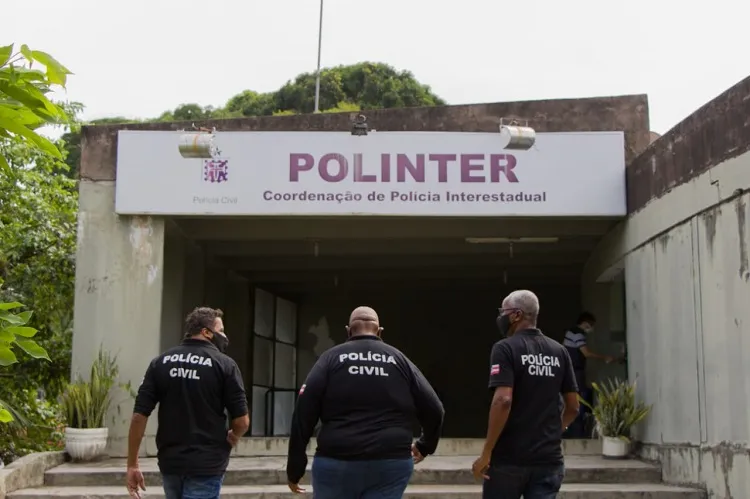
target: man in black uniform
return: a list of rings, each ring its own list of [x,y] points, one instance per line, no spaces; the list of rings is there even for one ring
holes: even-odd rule
[[[193,310],[186,318],[185,337],[182,343],[152,360],[147,369],[136,399],[129,433],[127,471],[127,486],[131,497],[140,498],[140,490],[145,490],[143,476],[139,469],[138,455],[148,418],[158,404],[158,428],[156,438],[159,468],[162,474],[166,499],[218,499],[231,449],[249,428],[248,407],[241,374],[236,362],[224,353],[229,342],[225,334],[221,310],[202,307]],[[231,427],[227,431],[226,410],[231,418]]]
[[[580,396],[590,404],[592,403],[592,391],[586,379],[586,371],[587,359],[594,359],[603,360],[608,364],[614,360],[612,356],[600,354],[590,349],[587,343],[587,336],[593,333],[596,322],[595,316],[589,312],[583,312],[579,316],[575,326],[565,332],[563,345],[567,350],[571,359]],[[578,416],[565,433],[565,438],[583,438],[587,436],[584,421],[584,414],[589,410],[582,404]]]
[[[377,314],[370,307],[359,307],[352,312],[347,330],[349,338],[347,342],[329,349],[318,359],[301,388],[293,416],[288,455],[287,472],[290,489],[297,494],[304,491],[298,486],[307,466],[306,448],[319,418],[322,424],[317,440],[318,445],[312,468],[313,493],[315,499],[401,499],[412,473],[414,465],[435,451],[441,432],[444,413],[442,404],[428,382],[416,366],[400,351],[382,341],[380,337],[382,331]],[[414,420],[419,420],[423,430],[419,439],[412,445]]]
[[[563,346],[544,335],[535,327],[540,306],[536,295],[530,291],[520,290],[509,294],[503,302],[497,321],[501,334],[506,337],[495,344],[491,352],[489,387],[493,394],[490,410],[487,435],[482,455],[473,464],[473,474],[483,480],[483,499],[552,499],[557,497],[564,475],[561,436],[564,428],[574,420],[578,412],[577,387],[569,355]],[[561,417],[559,404],[562,393],[565,406]]]

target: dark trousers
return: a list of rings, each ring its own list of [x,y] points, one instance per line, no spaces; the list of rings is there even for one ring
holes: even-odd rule
[[[578,415],[574,421],[570,425],[563,435],[563,438],[570,439],[578,439],[591,438],[591,434],[586,425],[586,416],[591,410],[582,403],[579,406],[579,410]],[[592,390],[584,386],[579,389],[579,396],[591,405],[593,401]]]
[[[405,459],[394,459],[359,461],[347,461],[315,456],[312,466],[312,486],[314,499],[401,499],[413,471],[413,462],[411,458]]]
[[[556,499],[564,478],[564,465],[552,466],[526,467],[507,465],[491,465],[488,471],[489,479],[485,479],[483,485],[483,499],[520,499],[523,495],[524,499]]]
[[[166,499],[219,499],[224,475],[212,476],[192,476],[170,475],[162,475],[163,487]]]

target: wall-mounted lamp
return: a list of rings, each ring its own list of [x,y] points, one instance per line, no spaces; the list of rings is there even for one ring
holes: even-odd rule
[[[501,144],[503,149],[512,150],[529,150],[534,146],[536,139],[536,133],[534,129],[528,126],[528,121],[524,126],[520,126],[517,121],[513,120],[509,124],[505,124],[501,117],[499,129]]]
[[[351,130],[351,136],[364,136],[368,135],[369,128],[367,123],[367,119],[365,115],[360,114],[355,117],[352,121]]]
[[[215,136],[214,131],[196,131],[194,132],[187,132],[180,136],[179,143],[179,152],[182,157],[188,159],[212,159],[217,157],[220,152],[214,142]]]

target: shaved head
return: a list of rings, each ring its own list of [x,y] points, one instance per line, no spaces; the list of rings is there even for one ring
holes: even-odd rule
[[[350,335],[371,334],[379,334],[382,328],[380,328],[379,317],[373,308],[365,306],[360,306],[355,308],[350,315],[348,329]]]

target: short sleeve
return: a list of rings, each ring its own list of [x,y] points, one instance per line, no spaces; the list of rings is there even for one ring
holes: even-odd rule
[[[244,416],[248,414],[248,404],[241,373],[235,361],[227,357],[228,361],[225,370],[223,394],[224,405],[228,412],[231,419],[235,419]]]
[[[579,349],[587,345],[586,339],[586,335],[582,333],[578,332],[571,331],[567,331],[564,338],[563,342],[563,346],[575,349]]]
[[[501,341],[494,345],[490,357],[490,365],[489,388],[504,387],[512,387],[514,384],[514,368],[513,357],[511,349],[506,342]]]
[[[578,387],[571,359],[567,349],[563,348],[562,350],[563,356],[563,377],[561,387],[561,393],[569,393],[578,392]]]
[[[138,389],[133,412],[148,417],[150,416],[159,401],[159,395],[155,371],[154,360],[149,365],[142,381]]]

